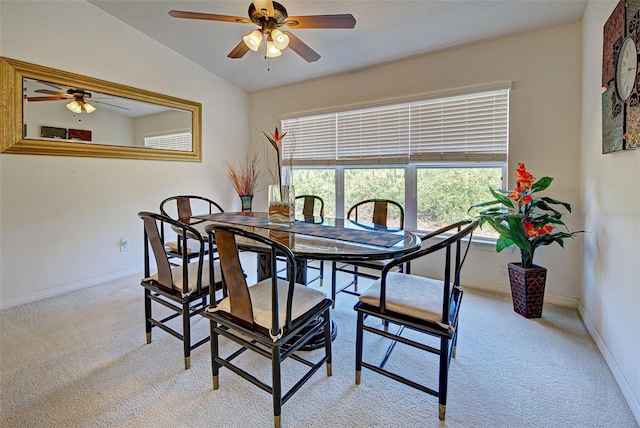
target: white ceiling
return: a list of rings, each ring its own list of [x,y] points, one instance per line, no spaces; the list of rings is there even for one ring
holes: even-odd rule
[[[248,24],[173,18],[167,14],[171,9],[246,17],[250,1],[246,0],[224,1],[154,0],[88,0],[96,6],[249,93],[257,92],[307,80],[362,69],[419,55],[523,32],[581,21],[588,0],[497,0],[345,1],[281,0],[290,16],[351,13],[356,19],[355,29],[289,29],[322,56],[317,62],[308,63],[289,49],[285,49],[281,57],[264,60],[264,51],[248,52],[242,59],[230,59],[226,56],[239,42],[243,36],[257,28],[254,24]]]

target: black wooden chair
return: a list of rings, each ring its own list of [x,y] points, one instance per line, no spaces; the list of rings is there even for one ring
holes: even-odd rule
[[[205,197],[193,195],[178,195],[167,198],[160,203],[160,211],[163,215],[195,227],[201,234],[205,234],[204,227],[209,223],[204,220],[195,220],[190,217],[196,215],[211,214],[220,212],[224,212],[221,206],[215,202]],[[185,248],[189,259],[198,258],[200,247],[198,241],[188,239],[184,242],[178,238],[176,241],[171,240],[167,240],[165,244],[168,254],[173,258],[181,259],[183,250]],[[164,238],[165,230],[161,229],[161,233]],[[207,251],[208,247],[205,246],[204,250]]]
[[[207,300],[211,278],[209,271],[210,265],[204,261],[205,242],[199,232],[190,226],[160,214],[143,211],[137,214],[144,221],[144,277],[140,283],[144,287],[145,315],[145,325],[147,344],[152,342],[152,328],[157,327],[183,341],[185,369],[190,369],[190,351],[210,340],[208,336],[192,345],[191,336],[191,317],[202,314],[207,305]],[[182,263],[179,267],[171,265],[160,231],[164,226],[178,231],[179,239],[186,240],[189,234],[189,239],[199,244],[197,260],[191,262],[187,252],[182,252]],[[154,319],[152,313],[152,303],[157,303],[175,312],[161,319]],[[182,317],[182,333],[171,327],[168,322],[178,317]],[[150,252],[153,252],[157,269],[156,273],[151,273]],[[213,282],[219,286],[222,277],[218,271]]]
[[[313,222],[324,217],[324,202],[321,197],[313,195],[300,195],[295,198],[296,202],[296,212],[301,212],[305,220],[308,221]],[[307,276],[309,271],[310,270],[318,270],[318,275],[312,278],[307,278],[305,285],[307,285],[319,279],[319,285],[323,286],[324,270],[324,261],[322,260],[318,261],[319,265],[315,267],[311,265],[312,260],[307,260]],[[301,211],[298,210],[298,205],[302,205]]]
[[[404,228],[404,210],[400,204],[394,201],[385,199],[367,199],[357,203],[350,208],[347,215],[347,219],[355,222],[370,223],[381,229],[389,227],[389,221],[391,214],[397,219],[395,224],[391,227],[395,230],[400,230]],[[376,279],[380,276],[376,273],[384,267],[388,260],[383,261],[345,262],[332,262],[332,293],[331,297],[335,305],[336,295],[341,292],[345,292],[349,294],[358,295],[358,278]],[[339,286],[337,284],[337,272],[344,272],[352,275],[352,279],[349,283]],[[398,268],[401,272],[404,267],[401,264]],[[353,291],[348,289],[353,286]]]
[[[398,258],[389,263],[383,268],[381,278],[375,281],[360,297],[354,308],[357,312],[356,347],[356,384],[360,384],[362,366],[369,369],[439,398],[439,419],[444,420],[445,416],[450,359],[455,356],[458,331],[459,311],[463,293],[460,281],[460,272],[468,251],[473,231],[477,226],[477,222],[462,221],[440,229],[423,237],[423,245],[420,250]],[[425,365],[409,367],[405,364],[401,365],[402,374],[384,369],[397,342],[439,355],[439,375],[438,388],[434,389],[407,378],[405,372],[419,372],[425,369]],[[419,258],[442,256],[444,264],[443,281],[404,273],[392,272],[393,268],[402,264]],[[386,353],[378,364],[363,361],[363,335],[364,331],[392,340]],[[414,333],[425,333],[407,337],[402,335],[405,328]],[[399,326],[397,333],[389,333],[388,324]],[[436,338],[438,345],[430,344],[427,340],[428,336]],[[382,320],[382,328],[378,323],[368,321],[369,317]],[[463,240],[468,240],[464,254],[462,254]]]
[[[326,362],[327,374],[331,377],[331,349],[330,312],[331,300],[321,291],[295,283],[296,264],[293,253],[285,246],[269,238],[229,226],[219,225],[206,226],[210,242],[216,242],[223,279],[223,298],[219,302],[211,295],[211,303],[204,315],[211,320],[211,341],[213,384],[214,391],[219,388],[219,369],[224,366],[272,395],[275,427],[280,427],[282,405]],[[289,271],[288,280],[283,280],[274,275],[251,286],[247,286],[238,252],[237,242],[248,239],[263,246],[255,251],[269,251],[272,265],[271,272],[276,272],[276,255],[286,257]],[[272,372],[271,384],[259,379],[234,363],[234,358],[248,349],[271,360]],[[287,393],[282,390],[281,372],[283,360],[290,358],[309,367]],[[324,336],[324,355],[317,361],[310,361],[306,355],[300,355],[295,352],[312,337],[318,335]],[[241,346],[226,357],[220,355],[219,336],[221,336]]]

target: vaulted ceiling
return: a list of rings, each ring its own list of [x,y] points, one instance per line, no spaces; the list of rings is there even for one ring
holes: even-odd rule
[[[257,28],[254,24],[173,18],[168,13],[171,9],[243,17],[248,17],[249,1],[130,0],[126,1],[88,0],[94,5],[135,28],[229,82],[251,93],[312,79],[353,71],[408,58],[524,32],[581,21],[587,0],[504,0],[342,1],[281,0],[290,16],[337,14],[352,14],[357,21],[354,29],[288,29],[322,57],[316,62],[307,62],[289,48],[285,49],[280,57],[265,59],[264,50],[250,51],[241,59],[227,59],[227,54],[239,43],[243,36]]]

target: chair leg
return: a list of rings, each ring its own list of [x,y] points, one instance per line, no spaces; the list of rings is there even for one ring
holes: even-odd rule
[[[190,307],[189,303],[184,303],[182,309],[183,331],[183,342],[184,354],[185,370],[188,370],[190,367],[190,350],[191,346],[190,333]]]
[[[363,338],[363,324],[364,314],[358,310],[357,317],[356,342],[356,358],[355,362],[356,376],[355,381],[356,385],[360,385],[361,375],[362,360]]]
[[[354,288],[354,292],[356,292],[357,294],[358,288],[358,274],[357,276],[358,270],[358,266],[354,266],[354,278],[353,282]]]
[[[456,327],[456,331],[454,333],[453,339],[452,357],[453,358],[457,357],[456,356],[457,343],[457,339],[458,331]]]
[[[274,414],[274,424],[275,428],[280,428],[281,418],[282,397],[281,380],[281,361],[280,346],[275,344],[272,348],[272,390]]]
[[[323,316],[326,321],[324,328],[325,340],[325,353],[327,357],[326,367],[327,369],[327,376],[332,376],[332,350],[331,329],[331,325],[330,312],[328,307]]]
[[[147,344],[150,344],[152,340],[152,324],[149,320],[151,319],[152,315],[152,302],[150,297],[151,295],[151,291],[145,288],[144,291],[145,315],[145,322],[146,340]]]
[[[212,367],[212,371],[213,389],[216,390],[219,388],[219,366],[216,361],[218,357],[219,348],[218,339],[218,334],[213,332],[217,326],[217,322],[210,320],[211,352]]]
[[[449,339],[445,337],[441,337],[440,352],[439,394],[438,392],[439,402],[439,419],[443,421],[445,420],[447,389],[448,382],[449,354],[448,348],[449,344]]]
[[[336,276],[337,270],[337,262],[333,261],[335,262],[332,262],[332,276],[331,281],[332,279],[331,288],[331,298],[333,303],[332,304],[332,308],[335,309],[336,295],[336,280],[337,274]]]
[[[319,283],[321,287],[323,286],[324,268],[324,262],[322,259],[320,262],[320,266]]]

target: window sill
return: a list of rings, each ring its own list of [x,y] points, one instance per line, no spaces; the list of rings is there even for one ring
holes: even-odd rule
[[[475,250],[495,252],[496,239],[492,238],[482,237],[472,237],[471,248]],[[515,246],[511,246],[511,247],[504,249],[501,253],[513,254]],[[420,230],[411,231],[419,235],[423,235],[431,232],[430,231]],[[446,238],[435,237],[430,240],[434,241],[439,242]],[[453,234],[444,234],[441,236],[450,236]],[[464,241],[468,241],[465,238]]]

